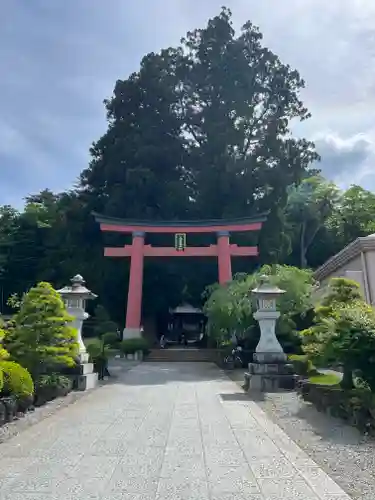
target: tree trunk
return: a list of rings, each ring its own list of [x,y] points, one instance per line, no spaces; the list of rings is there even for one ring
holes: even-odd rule
[[[352,368],[348,363],[344,363],[343,370],[343,377],[340,384],[341,388],[345,390],[350,390],[354,388],[354,385]]]

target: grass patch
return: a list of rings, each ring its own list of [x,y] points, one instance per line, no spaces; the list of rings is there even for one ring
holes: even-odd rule
[[[323,385],[330,386],[339,385],[341,380],[339,376],[334,374],[320,374],[322,373],[315,375],[309,377],[309,381],[314,384],[319,385]]]

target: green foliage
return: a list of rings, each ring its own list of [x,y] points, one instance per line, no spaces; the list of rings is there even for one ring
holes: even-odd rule
[[[340,384],[340,376],[333,373],[318,373],[309,377],[309,381],[314,384],[318,385],[331,386],[336,386]]]
[[[10,295],[7,301],[7,305],[12,308],[12,309],[17,310],[19,309],[22,302],[22,299],[16,293],[12,293],[14,294]]]
[[[67,376],[57,373],[53,373],[46,375],[41,375],[38,379],[36,385],[38,389],[43,388],[71,388],[71,380]]]
[[[308,377],[319,375],[317,370],[310,359],[309,359],[307,355],[292,354],[287,357],[292,363],[296,374],[302,376],[310,376]]]
[[[1,317],[0,319],[0,362],[9,358],[9,353],[4,347],[4,343],[6,332],[4,328],[2,326]]]
[[[91,362],[95,362],[99,359],[108,359],[109,355],[110,349],[109,345],[105,344],[102,339],[96,338],[98,339],[93,339],[86,347],[87,351],[89,354]]]
[[[348,389],[354,387],[353,376],[353,370],[360,370],[363,378],[370,386],[373,391],[375,387],[375,358],[373,354],[375,350],[375,313],[372,307],[366,304],[361,297],[358,284],[344,278],[335,278],[331,280],[328,294],[323,299],[321,305],[316,308],[315,324],[307,330],[301,332],[303,336],[304,350],[310,357],[324,363],[338,362],[343,364],[344,370],[342,386]]]
[[[339,191],[337,187],[334,183],[328,181],[321,176],[314,176],[303,180],[300,184],[294,185],[289,188],[287,210],[287,222],[292,229],[295,241],[295,245],[299,248],[300,266],[306,269],[307,265],[307,252],[319,232],[325,223],[333,213],[334,207],[339,197]]]
[[[145,354],[148,352],[149,346],[147,342],[144,338],[136,338],[132,339],[127,339],[122,341],[120,345],[120,349],[122,353],[126,355],[129,354],[133,354],[139,351],[141,351]]]
[[[117,330],[117,326],[115,322],[111,321],[110,317],[107,311],[102,305],[98,305],[95,309],[94,314],[94,319],[95,323],[94,330],[95,334],[99,337],[113,331],[114,335]]]
[[[359,284],[356,281],[345,278],[332,278],[329,284],[327,293],[323,298],[320,305],[316,310],[317,315],[321,317],[326,316],[326,317],[331,316],[334,312],[335,307],[340,306],[343,304],[348,304],[359,301],[359,302],[363,302],[363,297],[361,293]]]
[[[73,320],[66,312],[62,299],[49,283],[41,282],[24,295],[20,308],[14,319],[14,328],[10,329],[6,338],[6,345],[12,358],[28,369],[34,378],[41,374],[58,368],[74,366],[79,347],[76,341],[76,331],[68,324]]]
[[[2,373],[3,383],[2,391],[18,398],[21,398],[33,395],[34,389],[33,381],[28,370],[17,363],[12,361],[0,361],[0,373]]]
[[[277,330],[280,335],[287,334],[291,335],[294,328],[293,316],[302,315],[312,307],[311,294],[314,284],[314,280],[310,271],[287,266],[275,265],[277,266],[263,266],[258,272],[248,276],[244,275],[238,277],[224,287],[216,285],[207,289],[206,294],[207,300],[203,309],[208,318],[207,333],[219,343],[230,339],[234,331],[240,337],[253,336],[258,328],[253,316],[254,310],[254,301],[251,291],[258,283],[261,275],[268,274],[271,283],[280,287],[286,292],[279,300],[278,307],[281,313],[281,317],[277,325]]]
[[[331,231],[335,233],[335,237],[338,242],[338,246],[337,250],[339,250],[357,238],[366,236],[375,232],[375,193],[369,191],[358,185],[352,185],[349,189],[342,193],[331,217],[328,221],[328,226]]]
[[[107,332],[102,335],[101,338],[104,345],[114,348],[118,346],[120,342],[120,340],[118,334],[114,332]]]
[[[297,387],[297,393],[307,402],[311,403],[320,411],[327,413],[332,416],[337,417],[356,427],[362,432],[368,434],[375,435],[375,398],[374,394],[367,390],[360,389],[344,390],[337,384],[337,379],[321,376],[315,383],[310,380],[300,382]],[[321,384],[322,380],[329,383]]]

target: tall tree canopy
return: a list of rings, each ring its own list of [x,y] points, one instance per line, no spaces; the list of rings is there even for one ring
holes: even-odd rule
[[[7,206],[0,208],[0,286],[2,310],[9,294],[23,292],[39,281],[50,281],[57,286],[65,284],[77,271],[83,274],[115,320],[124,323],[128,264],[103,258],[104,241],[90,214],[92,210],[117,217],[147,219],[199,219],[247,216],[268,211],[268,219],[260,236],[261,262],[317,266],[353,238],[374,231],[375,195],[355,186],[343,193],[322,179],[309,191],[308,202],[303,211],[299,210],[306,185],[318,174],[315,161],[319,159],[313,144],[309,140],[293,137],[290,124],[311,117],[299,95],[305,84],[300,75],[263,44],[261,32],[249,20],[237,34],[233,29],[230,10],[224,9],[203,28],[190,31],[177,47],[170,47],[144,56],[138,70],[125,79],[116,82],[112,96],[105,101],[109,129],[92,145],[90,165],[81,173],[79,186],[70,192],[55,194],[47,190],[28,198],[21,213]],[[147,262],[144,286],[144,310],[148,312],[175,305],[186,295],[198,298],[205,286],[217,279],[217,262],[185,261]],[[107,234],[106,244],[125,244],[123,238]],[[235,235],[232,240],[239,243],[252,243],[251,236]],[[173,244],[172,239],[152,237],[150,243]],[[250,272],[255,262],[242,261],[245,268],[233,270]],[[193,244],[212,244],[204,237],[197,237]],[[327,211],[321,212],[322,200],[329,201]]]
[[[119,217],[170,218],[187,216],[213,218],[247,215],[259,211],[276,209],[279,204],[285,205],[287,187],[293,183],[299,183],[317,157],[312,142],[292,137],[289,126],[292,119],[305,120],[310,116],[298,95],[304,84],[297,71],[282,63],[278,57],[262,44],[262,34],[248,21],[237,37],[232,25],[230,11],[224,8],[219,15],[209,21],[207,27],[189,32],[179,47],[162,50],[159,54],[152,53],[143,58],[140,69],[126,80],[119,80],[116,84],[113,97],[105,102],[109,124],[107,132],[92,147],[92,163],[81,175],[81,185],[90,196],[96,209]]]

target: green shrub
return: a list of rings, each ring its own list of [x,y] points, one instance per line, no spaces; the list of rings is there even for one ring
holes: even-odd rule
[[[296,374],[302,376],[307,376],[308,374],[308,359],[306,355],[289,355],[289,360],[291,361]]]
[[[28,370],[17,363],[12,361],[0,361],[0,371],[2,372],[3,382],[3,392],[13,395],[18,398],[32,396],[34,392],[34,383]]]
[[[71,380],[67,377],[63,375],[56,373],[52,373],[52,374],[40,376],[37,381],[37,388],[44,388],[65,389],[71,387]]]
[[[103,370],[108,364],[109,350],[109,346],[105,345],[102,339],[95,339],[89,343],[86,348],[90,358],[90,360],[94,365],[94,371],[100,374]]]
[[[95,363],[98,360],[107,359],[109,354],[109,346],[104,343],[102,339],[93,339],[87,346],[86,348],[88,353],[90,357],[91,362]]]
[[[339,418],[358,428],[362,432],[369,433],[375,435],[375,396],[370,390],[356,389],[348,391],[344,390],[338,385],[321,385],[313,383],[310,381],[305,380],[297,384],[297,393],[301,396],[304,401],[311,403],[315,406],[318,411],[326,413]]]
[[[133,354],[138,351],[142,351],[145,354],[149,353],[148,352],[149,348],[148,344],[146,340],[142,338],[133,338],[135,339],[131,339],[123,340],[120,345],[120,349],[122,353],[126,355],[129,354]]]
[[[316,368],[312,362],[307,355],[299,355],[293,354],[289,355],[289,359],[292,363],[296,374],[302,376],[313,376],[319,373]]]
[[[73,385],[72,380],[65,376],[56,372],[51,374],[39,376],[37,380],[35,393],[34,404],[36,406],[40,406],[58,397],[62,397],[67,395],[71,390]]]
[[[79,351],[76,335],[76,330],[70,325],[74,318],[67,314],[61,295],[48,283],[42,282],[30,289],[23,297],[18,311],[14,318],[13,327],[7,329],[4,347],[9,351],[11,358],[20,363],[23,367],[27,368],[35,381],[42,374],[57,371],[64,367],[73,367]]]
[[[115,348],[119,346],[120,340],[116,332],[106,332],[108,333],[104,333],[101,337],[102,342],[106,345],[110,347]]]

